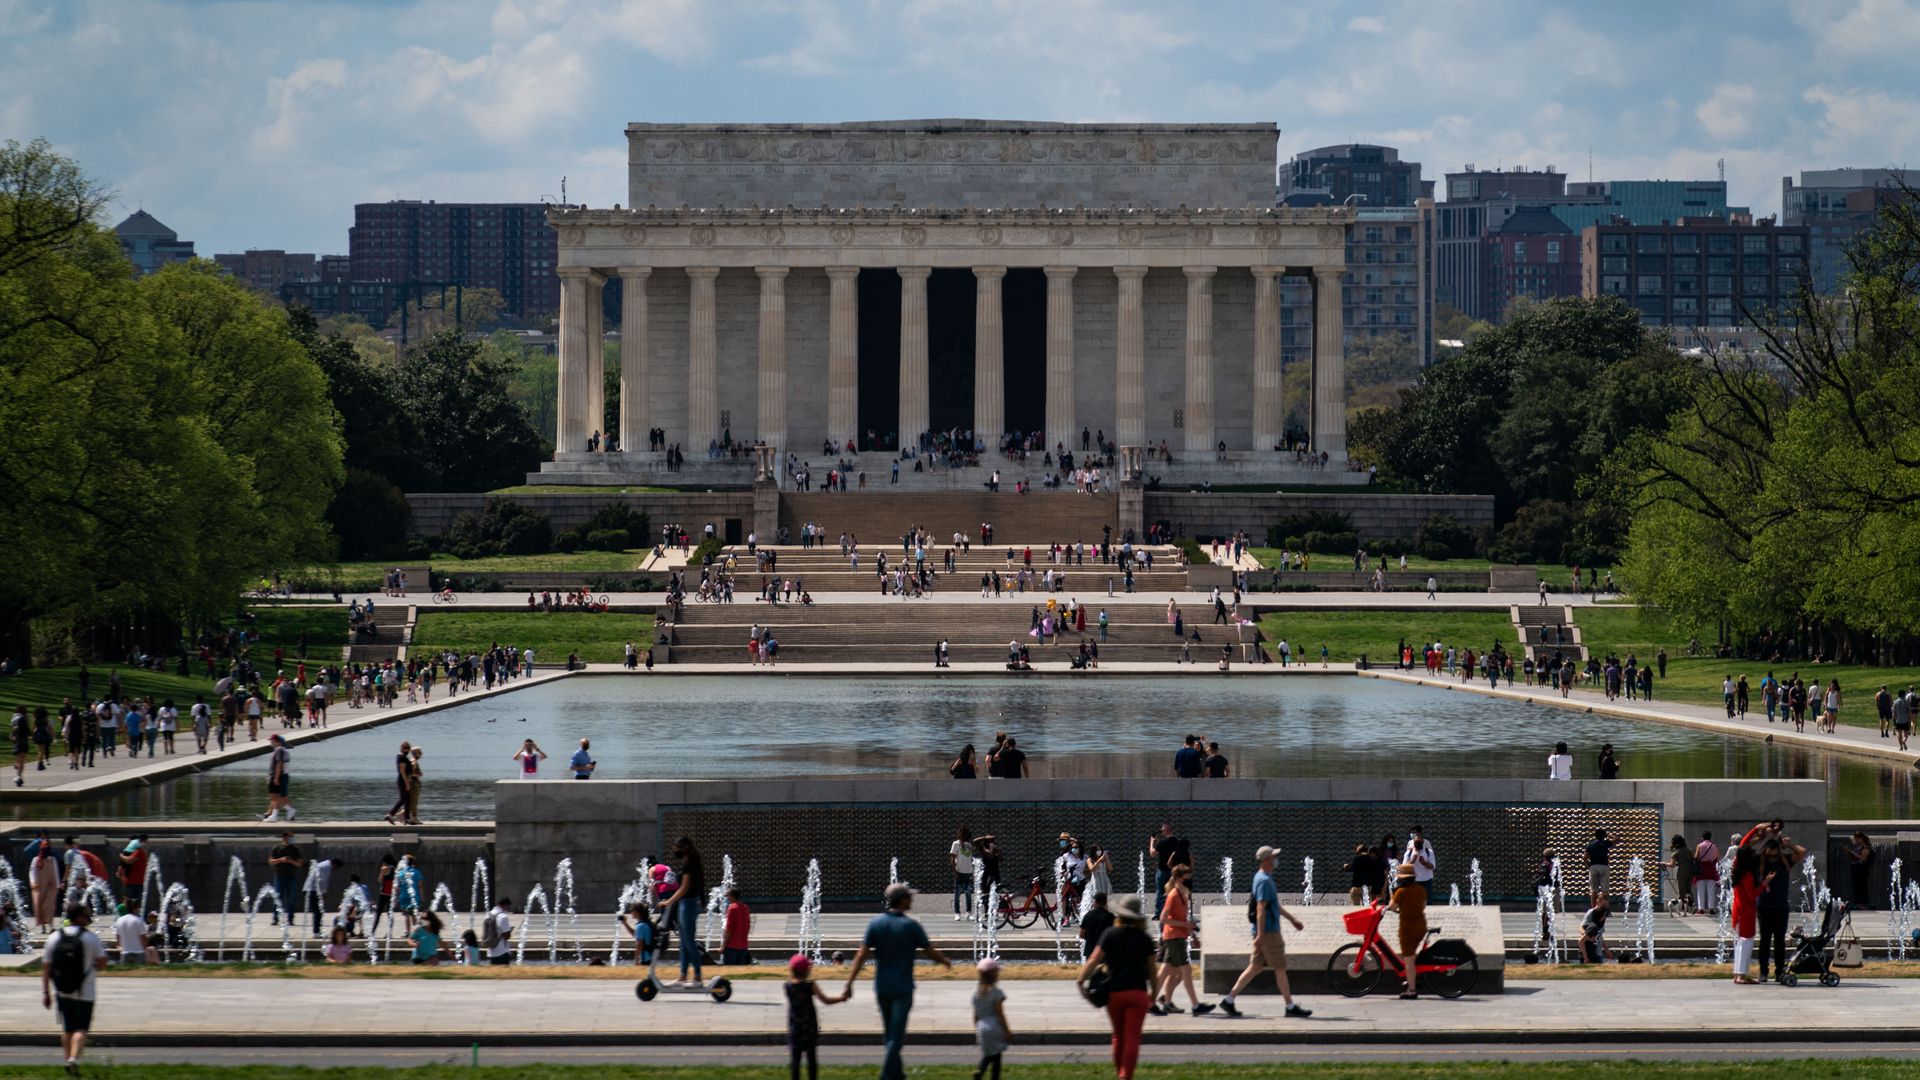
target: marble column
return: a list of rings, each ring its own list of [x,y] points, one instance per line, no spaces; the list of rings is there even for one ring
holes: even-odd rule
[[[1007,269],[1003,266],[973,267],[976,280],[976,303],[974,401],[973,428],[975,437],[990,453],[996,450],[1004,432],[1004,330],[1001,286]]]
[[[564,268],[558,271],[561,293],[559,320],[555,455],[586,452],[589,429],[586,425],[589,405],[585,376],[587,369],[587,321],[586,308],[592,271],[584,268]]]
[[[1271,452],[1284,438],[1284,416],[1282,390],[1281,348],[1277,283],[1283,268],[1260,266],[1253,268],[1255,302],[1254,307],[1252,449],[1257,452]]]
[[[1144,445],[1146,440],[1144,369],[1143,283],[1148,269],[1143,266],[1117,266],[1118,288],[1116,350],[1116,443],[1122,447]]]
[[[1064,443],[1071,449],[1079,446],[1074,393],[1073,283],[1078,268],[1071,266],[1050,266],[1045,268],[1047,284],[1045,412],[1048,444]]]
[[[843,450],[849,440],[858,440],[858,267],[832,266],[824,268],[830,283],[828,399],[828,435],[835,443],[836,451]]]
[[[710,444],[720,436],[717,384],[717,362],[715,284],[719,269],[715,267],[690,267],[686,271],[690,279],[690,302],[688,368],[688,426],[686,449],[697,457],[705,453]]]
[[[624,266],[617,269],[622,285],[620,370],[619,444],[622,452],[637,453],[648,449],[648,435],[653,425],[649,410],[648,375],[648,335],[647,286],[651,271],[649,267]]]
[[[1345,267],[1314,267],[1314,332],[1312,448],[1329,454],[1332,462],[1345,462],[1347,455],[1346,436],[1342,284]]]
[[[897,435],[899,447],[917,446],[918,437],[929,429],[929,393],[927,303],[927,286],[931,267],[897,267],[902,282]]]
[[[1212,280],[1217,268],[1209,266],[1189,266],[1184,268],[1187,280],[1185,347],[1186,367],[1185,371],[1186,391],[1183,448],[1189,455],[1207,455],[1209,461],[1214,450],[1212,316]]]
[[[784,284],[788,269],[784,267],[756,267],[760,288],[758,348],[759,352],[757,438],[772,448],[776,456],[785,449],[787,440],[786,420],[787,388],[786,330]]]
[[[599,433],[598,450],[606,451],[608,428],[605,418],[605,387],[606,367],[604,353],[604,286],[606,278],[596,272],[588,278],[586,305],[587,342],[584,351],[587,367],[585,375],[587,383],[588,401],[586,409],[586,425],[589,435]]]

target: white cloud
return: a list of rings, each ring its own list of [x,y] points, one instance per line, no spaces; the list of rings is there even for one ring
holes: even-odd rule
[[[1385,20],[1377,16],[1359,16],[1350,20],[1347,24],[1347,28],[1350,32],[1373,34],[1383,34],[1387,32],[1387,26]]]
[[[1839,18],[1833,17],[1837,3],[1832,0],[1813,0],[1797,5],[1795,17],[1814,38],[1820,49],[1846,56],[1899,56],[1920,48],[1920,3],[1915,0],[1859,0]]]
[[[797,5],[794,14],[805,27],[805,34],[788,51],[751,58],[745,62],[748,67],[803,76],[835,75],[856,51],[855,39],[847,12],[821,0]]]
[[[1709,99],[1696,108],[1694,115],[1709,136],[1723,140],[1740,139],[1752,128],[1751,112],[1758,98],[1755,88],[1749,85],[1735,84],[1720,84]]]
[[[1845,160],[1834,163],[1874,167],[1920,160],[1920,101],[1910,97],[1898,97],[1882,91],[1859,91],[1816,85],[1804,92],[1804,99],[1822,110],[1814,146],[1822,153]]]
[[[348,68],[346,61],[338,58],[325,58],[300,62],[287,77],[273,79],[269,82],[268,97],[273,119],[254,133],[253,142],[255,150],[271,153],[288,151],[299,142],[301,122],[311,113],[311,105],[319,90],[337,89],[345,85]]]

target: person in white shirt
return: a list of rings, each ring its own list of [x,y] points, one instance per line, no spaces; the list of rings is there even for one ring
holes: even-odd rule
[[[973,910],[973,882],[975,851],[972,835],[966,826],[961,826],[950,846],[950,863],[953,874],[953,892],[952,896],[953,916],[956,921],[966,918]],[[962,914],[964,904],[966,914]]]
[[[67,911],[67,925],[49,936],[42,958],[41,977],[43,1007],[51,1009],[57,1005],[63,1029],[61,1046],[69,1072],[77,1072],[80,1057],[84,1049],[95,1005],[97,972],[105,969],[108,962],[105,949],[99,938],[87,928],[91,921],[91,910],[85,902],[69,904]],[[63,948],[72,949],[72,944],[63,945],[62,938],[77,939],[84,962],[84,977],[77,985],[63,988],[56,982],[57,958]]]
[[[1424,838],[1422,826],[1415,824],[1410,830],[1410,836],[1401,861],[1413,864],[1415,883],[1426,891],[1431,901],[1432,883],[1437,862],[1433,845]]]
[[[512,926],[511,922],[512,900],[502,896],[487,914],[488,924],[484,929],[492,932],[482,935],[487,948],[488,964],[493,965],[507,965],[512,962],[511,947]]]
[[[119,952],[119,960],[122,965],[137,965],[145,963],[145,951],[147,940],[147,923],[141,916],[129,910],[128,904],[116,904],[117,917],[112,928]]]
[[[1572,760],[1566,742],[1557,742],[1553,753],[1547,760],[1550,780],[1572,780]]]

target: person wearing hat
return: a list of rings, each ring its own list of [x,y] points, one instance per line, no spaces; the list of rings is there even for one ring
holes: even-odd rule
[[[1284,1012],[1287,1017],[1306,1018],[1312,1012],[1293,1002],[1286,967],[1285,941],[1280,927],[1283,918],[1298,930],[1304,929],[1304,924],[1281,906],[1277,883],[1273,876],[1277,847],[1261,845],[1255,853],[1259,871],[1254,875],[1251,894],[1254,907],[1253,936],[1249,962],[1230,991],[1219,1003],[1220,1010],[1229,1016],[1239,1016],[1235,998],[1263,971],[1271,969],[1284,1002]]]
[[[798,1079],[801,1060],[806,1059],[808,1080],[817,1080],[818,1062],[819,1027],[815,1003],[832,1004],[846,1001],[851,995],[850,989],[839,996],[828,995],[812,978],[812,962],[804,953],[795,953],[788,962],[790,977],[783,985],[788,1007],[788,1042],[791,1076]]]
[[[1110,904],[1116,923],[1104,932],[1077,977],[1084,994],[1087,981],[1096,968],[1106,967],[1107,1010],[1112,1034],[1112,1055],[1118,1079],[1129,1080],[1133,1076],[1140,1050],[1141,1032],[1152,1003],[1150,988],[1158,984],[1160,976],[1154,961],[1155,944],[1145,930],[1146,918],[1139,897],[1125,894]]]
[[[1427,933],[1426,907],[1428,898],[1426,890],[1415,882],[1415,867],[1409,863],[1401,863],[1395,871],[1395,886],[1388,909],[1399,913],[1398,940],[1400,955],[1405,965],[1405,988],[1400,998],[1413,999],[1417,997],[1417,964],[1415,959],[1424,943]]]
[[[935,963],[951,969],[951,962],[930,941],[922,925],[908,916],[913,894],[910,887],[897,881],[886,889],[887,911],[870,922],[854,959],[843,994],[848,995],[870,956],[875,964],[873,988],[883,1021],[884,1058],[879,1080],[903,1080],[906,1076],[901,1056],[914,993],[913,967],[916,955],[923,949]]]

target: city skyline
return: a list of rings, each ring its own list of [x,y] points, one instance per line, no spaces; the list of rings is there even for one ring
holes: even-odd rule
[[[640,0],[595,5],[507,0],[484,8],[438,2],[56,4],[0,1],[0,138],[47,138],[117,194],[112,220],[144,207],[206,253],[261,248],[343,253],[355,203],[404,198],[510,202],[558,199],[563,174],[570,200],[600,207],[621,201],[627,121],[824,121],[945,116],[1074,121],[1277,121],[1280,160],[1316,146],[1353,141],[1394,145],[1430,179],[1464,167],[1556,166],[1575,179],[1598,179],[1711,179],[1724,158],[1731,202],[1777,214],[1781,177],[1804,170],[1920,163],[1920,87],[1900,62],[1920,40],[1920,6],[1911,0],[1699,5],[1651,36],[1647,24],[1670,13],[1647,2],[1596,7],[1487,0],[1435,10],[1394,2],[1334,14],[1209,5],[946,3],[838,5],[823,2]],[[59,73],[86,73],[84,85],[70,86]]]

